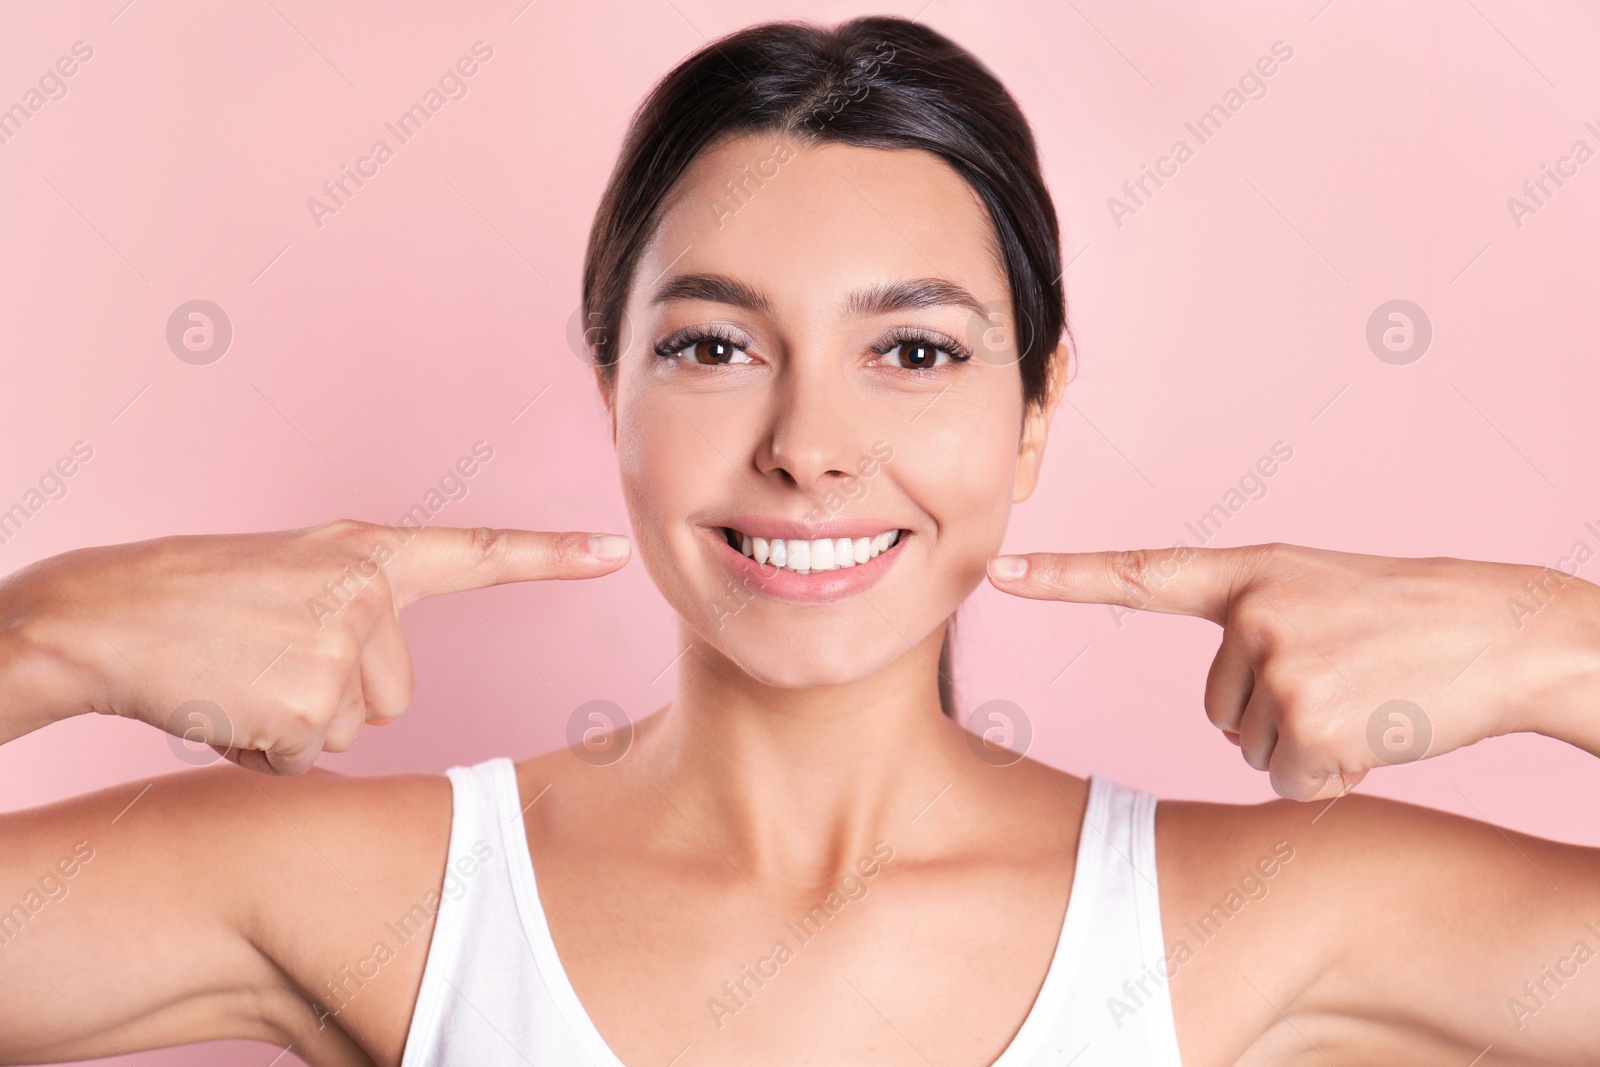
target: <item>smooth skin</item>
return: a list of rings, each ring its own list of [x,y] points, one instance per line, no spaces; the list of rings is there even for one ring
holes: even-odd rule
[[[848,295],[880,283],[938,277],[1010,312],[993,232],[982,205],[949,166],[927,153],[789,143],[792,158],[726,226],[705,208],[729,173],[773,150],[767,137],[735,138],[703,154],[670,199],[627,309],[638,344],[605,388],[638,555],[680,617],[676,692],[616,764],[595,768],[564,749],[516,764],[526,829],[555,943],[584,1007],[624,1064],[786,1063],[982,1065],[999,1056],[1032,1006],[1057,941],[1073,873],[1087,782],[1028,759],[1000,768],[975,758],[963,729],[939,713],[935,663],[948,616],[983,578],[1016,595],[1194,614],[1222,626],[1222,644],[1205,688],[1206,714],[1287,799],[1247,806],[1162,801],[1156,819],[1162,917],[1169,948],[1284,842],[1294,855],[1214,940],[1189,946],[1170,983],[1185,1064],[1442,1063],[1584,1063],[1600,1039],[1600,963],[1579,970],[1519,1029],[1505,1004],[1600,926],[1600,852],[1346,791],[1381,760],[1367,745],[1371,709],[1398,696],[1425,707],[1439,752],[1510,731],[1539,731],[1600,754],[1600,588],[1572,578],[1519,630],[1504,612],[1538,568],[1451,559],[1390,559],[1278,544],[1170,553],[1032,554],[1016,579],[996,557],[1012,504],[1032,494],[1065,376],[1064,349],[1045,405],[1024,406],[1014,359],[946,359],[921,369],[882,339],[895,326],[970,340],[974,312],[951,304],[852,313]],[[413,535],[346,520],[304,531],[172,538],[70,552],[23,569],[0,582],[0,740],[88,711],[125,715],[232,750],[226,762],[0,817],[0,902],[19,900],[81,840],[95,850],[70,887],[0,949],[0,1062],[76,1059],[234,1035],[278,1043],[315,1064],[399,1064],[425,961],[427,925],[341,1006],[324,988],[443,883],[450,787],[439,774],[351,779],[307,767],[319,752],[348,748],[366,723],[394,721],[412,696],[399,610],[420,597],[504,582],[600,577],[625,563],[587,535],[433,528]],[[730,603],[711,528],[738,512],[804,518],[880,439],[894,455],[836,515],[873,517],[907,530],[902,559],[873,589],[830,604],[797,605],[758,594]],[[705,1002],[881,841],[894,852],[855,901],[748,1005],[719,1027]],[[382,544],[397,546],[336,614],[313,621],[305,600]],[[737,357],[701,346],[658,355],[651,346],[705,323],[738,333]],[[730,277],[744,286],[660,300],[660,286],[691,274]],[[226,723],[171,716],[196,697],[228,709]]]

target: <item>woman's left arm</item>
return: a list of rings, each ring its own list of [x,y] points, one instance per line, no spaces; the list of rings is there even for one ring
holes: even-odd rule
[[[1569,573],[1539,567],[1444,558],[1391,558],[1274,544],[1238,548],[1029,555],[1022,575],[1004,579],[1006,556],[990,562],[992,583],[1017,595],[1202,616],[1224,627],[1204,693],[1207,714],[1283,797],[1328,803],[1238,806],[1164,802],[1157,843],[1165,842],[1162,908],[1182,949],[1174,989],[1180,1034],[1210,1035],[1196,1062],[1232,1062],[1248,1048],[1279,1041],[1332,1055],[1386,1049],[1412,1061],[1421,1049],[1488,1062],[1590,1063],[1600,1035],[1600,849],[1563,844],[1412,805],[1358,796],[1338,802],[1372,767],[1414,761],[1501,734],[1527,730],[1563,739],[1600,757],[1600,588]],[[1271,900],[1238,912],[1208,905],[1240,899],[1241,870],[1261,897],[1267,886],[1253,874],[1261,856],[1285,857]],[[1214,937],[1211,927],[1226,921],[1228,937]]]
[[[1553,568],[1439,557],[1393,558],[1275,543],[1234,548],[1197,548],[1003,556],[990,560],[989,576],[995,587],[1018,596],[1111,605],[1113,610],[1149,610],[1205,617],[1223,627],[1221,644],[1206,681],[1207,718],[1239,746],[1248,765],[1269,772],[1274,790],[1286,798],[1309,801],[1336,796],[1354,786],[1372,768],[1434,756],[1492,736],[1522,731],[1555,736],[1600,757],[1600,586]]]

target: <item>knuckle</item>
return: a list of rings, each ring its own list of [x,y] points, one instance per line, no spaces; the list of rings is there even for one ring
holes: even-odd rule
[[[1243,713],[1238,705],[1236,696],[1232,693],[1208,692],[1203,696],[1203,705],[1206,716],[1211,725],[1219,729],[1230,730],[1236,733],[1240,730]]]
[[[359,659],[361,650],[361,643],[348,627],[337,627],[321,632],[309,653],[312,669],[322,675],[332,674],[342,679]]]
[[[389,613],[392,602],[391,590],[381,571],[354,590],[345,602],[342,610],[348,629],[364,632]]]
[[[1318,733],[1316,724],[1296,696],[1292,693],[1278,693],[1273,695],[1276,708],[1275,723],[1279,745],[1289,751],[1304,751],[1313,745]]]
[[[1235,603],[1228,622],[1245,648],[1256,658],[1270,664],[1281,660],[1287,649],[1281,618],[1275,609],[1262,598],[1245,594]]]
[[[1257,563],[1268,563],[1286,556],[1292,546],[1287,543],[1279,541],[1274,541],[1251,546],[1251,553]]]
[[[1323,756],[1335,754],[1342,748],[1342,725],[1337,719],[1326,714],[1302,693],[1296,693],[1282,700],[1278,720],[1279,739],[1292,751]]]
[[[1255,636],[1263,636],[1269,632],[1277,622],[1277,614],[1263,597],[1249,592],[1244,592],[1236,598],[1233,604],[1228,621],[1233,624],[1243,633]]]
[[[362,520],[347,518],[337,518],[314,528],[315,531],[329,538],[340,541],[353,539],[361,535],[373,525]]]
[[[286,738],[300,739],[312,735],[321,730],[328,713],[327,701],[314,697],[310,693],[290,699],[284,706],[282,719],[284,728],[279,731]]]
[[[362,733],[363,724],[360,720],[338,723],[328,730],[323,739],[322,750],[328,752],[344,752],[355,746]]]
[[[1148,591],[1148,581],[1151,562],[1149,550],[1143,549],[1113,551],[1107,559],[1108,579],[1118,593],[1131,599],[1142,599]]]
[[[505,530],[486,526],[481,526],[471,530],[469,544],[472,562],[477,566],[496,569],[504,565],[509,558],[511,546],[510,539]]]
[[[403,713],[412,703],[414,696],[414,680],[409,670],[395,680],[390,695],[385,699],[382,711],[385,717],[395,717]]]

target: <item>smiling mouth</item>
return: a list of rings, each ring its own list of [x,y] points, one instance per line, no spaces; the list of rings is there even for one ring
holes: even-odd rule
[[[755,561],[801,575],[852,568],[888,551],[910,533],[906,530],[890,529],[873,536],[826,538],[808,540],[755,537],[730,527],[718,527],[729,546]]]

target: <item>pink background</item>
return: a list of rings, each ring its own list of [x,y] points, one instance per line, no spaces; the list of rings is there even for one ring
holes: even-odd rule
[[[0,14],[0,106],[9,106],[81,38],[95,54],[0,152],[0,509],[14,503],[80,438],[95,454],[0,551],[0,573],[72,547],[170,534],[298,527],[344,515],[392,522],[480,439],[496,454],[436,522],[555,529],[627,529],[591,377],[567,342],[588,222],[632,109],[656,78],[709,37],[773,16],[846,19],[879,6],[706,0],[433,4],[29,0]],[[1073,550],[1170,545],[1280,438],[1295,454],[1212,543],[1286,541],[1355,551],[1553,563],[1581,540],[1600,550],[1600,440],[1595,433],[1594,237],[1600,218],[1600,160],[1591,161],[1519,228],[1506,201],[1580,139],[1600,150],[1599,13],[1578,2],[1528,9],[1505,0],[1387,5],[1364,0],[1172,5],[934,1],[920,17],[979,54],[1015,92],[1036,130],[1067,238],[1068,296],[1082,363],[1058,416],[1040,491],[1015,514],[1008,548]],[[576,705],[600,697],[644,715],[671,695],[672,616],[637,563],[605,581],[501,588],[424,602],[406,611],[418,686],[408,717],[325,764],[358,775],[420,770],[555,748]],[[1201,689],[1220,631],[1202,620],[1143,614],[1117,629],[1106,608],[1021,602],[982,586],[961,614],[957,678],[963,712],[994,697],[1016,701],[1032,719],[1034,756],[1081,774],[1104,773],[1165,796],[1254,802],[1272,793],[1203,718]],[[1564,839],[1600,845],[1600,762],[1559,742],[1521,735],[1371,776],[1362,788]],[[116,782],[184,769],[160,733],[126,722],[84,717],[0,748],[0,808],[19,808]],[[481,38],[494,58],[320,230],[305,203],[404,111]],[[1116,225],[1106,201],[1177,138],[1279,39],[1294,55],[1146,204]],[[235,336],[222,360],[200,367],[177,360],[164,339],[172,309],[198,297],[223,306]],[[1422,305],[1435,333],[1424,358],[1403,367],[1379,361],[1364,340],[1369,314],[1395,297]],[[138,1064],[269,1063],[279,1050],[247,1044],[131,1056]]]

